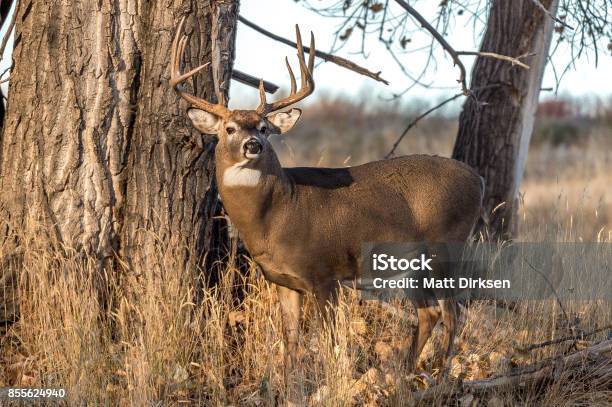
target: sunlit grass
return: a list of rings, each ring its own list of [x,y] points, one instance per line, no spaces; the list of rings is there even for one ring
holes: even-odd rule
[[[173,405],[183,402],[204,405],[273,405],[288,398],[316,405],[402,405],[414,391],[428,387],[438,378],[437,370],[431,370],[436,340],[426,345],[420,365],[430,376],[415,376],[401,363],[408,349],[415,321],[411,308],[360,300],[357,292],[342,290],[336,320],[336,336],[332,335],[315,314],[313,301],[307,301],[297,369],[285,378],[282,360],[283,349],[280,316],[275,290],[252,268],[245,277],[232,267],[228,267],[219,285],[196,295],[199,286],[196,275],[187,271],[179,250],[156,246],[154,267],[146,270],[125,268],[121,274],[136,277],[117,280],[111,275],[101,278],[93,260],[45,244],[44,240],[30,239],[27,245],[19,248],[23,261],[23,269],[18,281],[20,318],[2,339],[2,357],[1,386],[60,387],[68,390],[68,404],[147,405],[158,403]],[[469,380],[485,378],[568,350],[569,344],[560,344],[525,353],[520,349],[525,345],[567,335],[567,322],[556,301],[525,301],[512,311],[484,303],[473,303],[465,313],[464,322],[456,343],[456,354],[451,363],[450,380]],[[521,390],[520,394],[510,391],[497,396],[508,402],[525,402],[565,400],[596,400],[605,396],[603,389],[588,390],[593,394],[568,393],[565,386],[552,386],[543,390]],[[612,318],[609,304],[596,301],[565,302],[565,311],[585,330],[609,324]],[[237,285],[243,286],[246,296],[238,304],[233,296]],[[6,245],[0,249],[0,255],[6,255],[10,248]],[[588,340],[596,340],[606,336],[604,332]],[[568,386],[580,387],[568,378]]]

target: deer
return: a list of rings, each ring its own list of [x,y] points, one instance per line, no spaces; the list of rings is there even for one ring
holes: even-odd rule
[[[285,134],[295,125],[302,113],[298,108],[289,108],[312,94],[315,88],[313,76],[315,53],[314,33],[310,37],[309,58],[306,62],[299,28],[296,24],[296,41],[301,80],[299,91],[289,60],[285,59],[291,86],[289,96],[271,103],[267,103],[263,80],[259,85],[260,104],[253,110],[232,110],[222,104],[211,103],[184,90],[181,85],[206,65],[182,73],[180,67],[187,39],[183,32],[184,17],[178,27],[172,44],[170,85],[179,96],[190,104],[187,115],[194,127],[202,133],[216,137],[215,162],[217,188],[225,210],[265,279],[277,286],[283,327],[285,368],[290,371],[295,364],[303,297],[307,293],[313,294],[320,311],[333,310],[337,304],[338,290],[343,282],[359,280],[361,272],[361,243],[370,241],[385,242],[419,241],[432,242],[467,242],[480,215],[484,190],[483,180],[474,169],[456,160],[430,155],[410,155],[343,168],[283,167],[269,140],[270,135]],[[449,357],[456,332],[460,309],[457,301],[447,298],[415,301],[418,324],[406,362],[410,369],[415,369],[418,358],[440,317],[444,326],[442,345],[445,361]]]

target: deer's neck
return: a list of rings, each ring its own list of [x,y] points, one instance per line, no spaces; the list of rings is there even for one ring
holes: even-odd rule
[[[276,156],[269,156],[256,163],[228,163],[221,157],[217,157],[216,166],[216,176],[220,195],[225,208],[232,222],[239,232],[252,254],[264,251],[269,229],[273,221],[275,211],[282,211],[291,198],[293,188],[289,178],[281,166]]]

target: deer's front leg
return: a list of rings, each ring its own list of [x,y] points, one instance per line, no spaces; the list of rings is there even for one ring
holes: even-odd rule
[[[302,311],[302,294],[298,292],[282,286],[278,285],[278,294],[281,308],[283,328],[284,335],[285,353],[284,357],[285,361],[285,371],[288,373],[292,371],[294,367],[297,351],[299,332],[299,327]]]
[[[338,297],[337,284],[336,282],[330,282],[326,284],[322,284],[315,289],[315,298],[317,302],[319,312],[325,322],[332,328],[334,324]]]

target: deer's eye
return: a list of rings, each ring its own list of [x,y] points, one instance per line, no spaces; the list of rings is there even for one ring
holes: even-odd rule
[[[261,134],[265,134],[267,132],[267,128],[266,126],[262,126],[259,130],[259,131]]]
[[[235,133],[236,129],[233,127],[228,127],[230,126],[226,127],[226,129],[225,129],[227,134],[230,135],[234,133]]]

